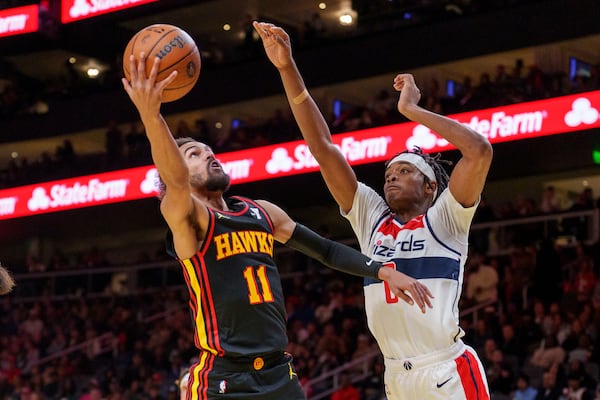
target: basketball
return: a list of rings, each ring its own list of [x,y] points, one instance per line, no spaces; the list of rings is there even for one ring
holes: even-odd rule
[[[155,57],[160,59],[159,69],[156,81],[158,82],[169,76],[172,71],[178,70],[177,77],[164,89],[162,102],[171,102],[179,99],[186,95],[194,86],[198,79],[200,73],[201,63],[200,53],[193,39],[187,32],[176,26],[165,24],[154,24],[140,30],[134,35],[126,46],[123,58],[123,71],[126,79],[130,81],[129,60],[131,53],[137,60],[142,50],[146,55],[146,75],[150,73]]]

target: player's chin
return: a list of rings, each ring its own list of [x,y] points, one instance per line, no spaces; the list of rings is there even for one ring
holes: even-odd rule
[[[386,189],[384,192],[384,196],[386,200],[390,205],[395,202],[402,201],[403,198],[401,189],[395,188],[389,188],[391,189]]]

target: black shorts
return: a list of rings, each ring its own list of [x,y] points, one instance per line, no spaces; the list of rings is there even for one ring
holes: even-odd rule
[[[200,355],[200,362],[191,368],[188,386],[188,399],[195,400],[230,399],[275,400],[307,400],[292,365],[292,356],[286,353],[280,352],[274,354],[244,358],[228,359],[205,354]]]

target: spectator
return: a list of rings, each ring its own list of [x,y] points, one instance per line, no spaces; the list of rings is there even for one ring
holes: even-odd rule
[[[540,211],[545,214],[558,212],[562,210],[561,201],[559,197],[555,187],[550,185],[545,187],[543,191],[542,198],[540,204]]]
[[[482,195],[476,212],[473,219],[473,225],[495,221],[496,220],[495,211],[489,204],[485,195]],[[471,230],[471,241],[473,249],[484,254],[488,252],[490,243],[489,242],[490,228],[483,229]],[[493,245],[497,248],[497,243]]]
[[[359,390],[352,383],[350,375],[346,372],[342,372],[340,376],[340,388],[335,391],[331,396],[331,400],[359,400],[361,399]]]
[[[563,393],[564,399],[571,400],[593,400],[593,391],[587,388],[583,384],[583,378],[581,374],[576,372],[572,372],[567,375],[567,384],[565,388],[563,388]]]
[[[374,364],[373,373],[362,383],[361,388],[362,395],[364,400],[380,400],[385,398],[384,387],[385,387],[383,378],[384,374],[384,365],[383,360],[377,359]]]
[[[585,256],[577,259],[573,266],[575,269],[575,273],[571,281],[566,282],[564,290],[566,295],[573,295],[580,304],[589,302],[598,279],[592,267],[592,261],[590,257]]]
[[[514,372],[509,364],[505,361],[504,356],[501,350],[497,349],[492,352],[491,364],[486,365],[486,372],[488,379],[490,393],[493,397],[498,394],[508,396],[512,389],[512,383],[514,376]]]
[[[517,388],[514,392],[512,399],[515,400],[536,400],[537,394],[538,394],[538,390],[534,388],[530,385],[530,380],[528,375],[524,373],[520,373],[517,377],[516,384]]]
[[[554,365],[560,365],[565,359],[566,355],[564,349],[559,345],[558,341],[554,335],[547,335],[541,342],[538,348],[534,352],[529,362],[531,365],[545,369],[552,367]]]
[[[514,326],[510,323],[503,323],[501,330],[501,337],[499,346],[508,361],[509,358],[516,360],[517,364],[512,367],[518,367],[525,357],[526,349],[521,339],[521,332],[517,333]]]
[[[542,378],[542,385],[538,388],[537,395],[535,400],[561,400],[561,396],[562,392],[561,387],[557,386],[556,374],[555,369],[553,370],[549,370],[543,373]]]
[[[470,255],[467,260],[467,265],[466,270],[467,274],[466,283],[466,297],[474,303],[478,304],[490,301],[496,301],[498,298],[498,290],[497,286],[499,281],[498,272],[491,266],[486,264],[482,254],[474,251]]]

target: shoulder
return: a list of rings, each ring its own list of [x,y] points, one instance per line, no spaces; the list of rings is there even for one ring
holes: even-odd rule
[[[280,225],[279,223],[288,221],[290,218],[286,211],[277,205],[269,201],[263,200],[257,200],[252,202],[261,207],[267,214],[271,219],[274,226]]]
[[[275,237],[276,240],[282,243],[286,243],[288,241],[292,234],[296,224],[284,210],[275,204],[265,200],[256,200],[256,204],[260,205],[266,212],[271,221]]]

